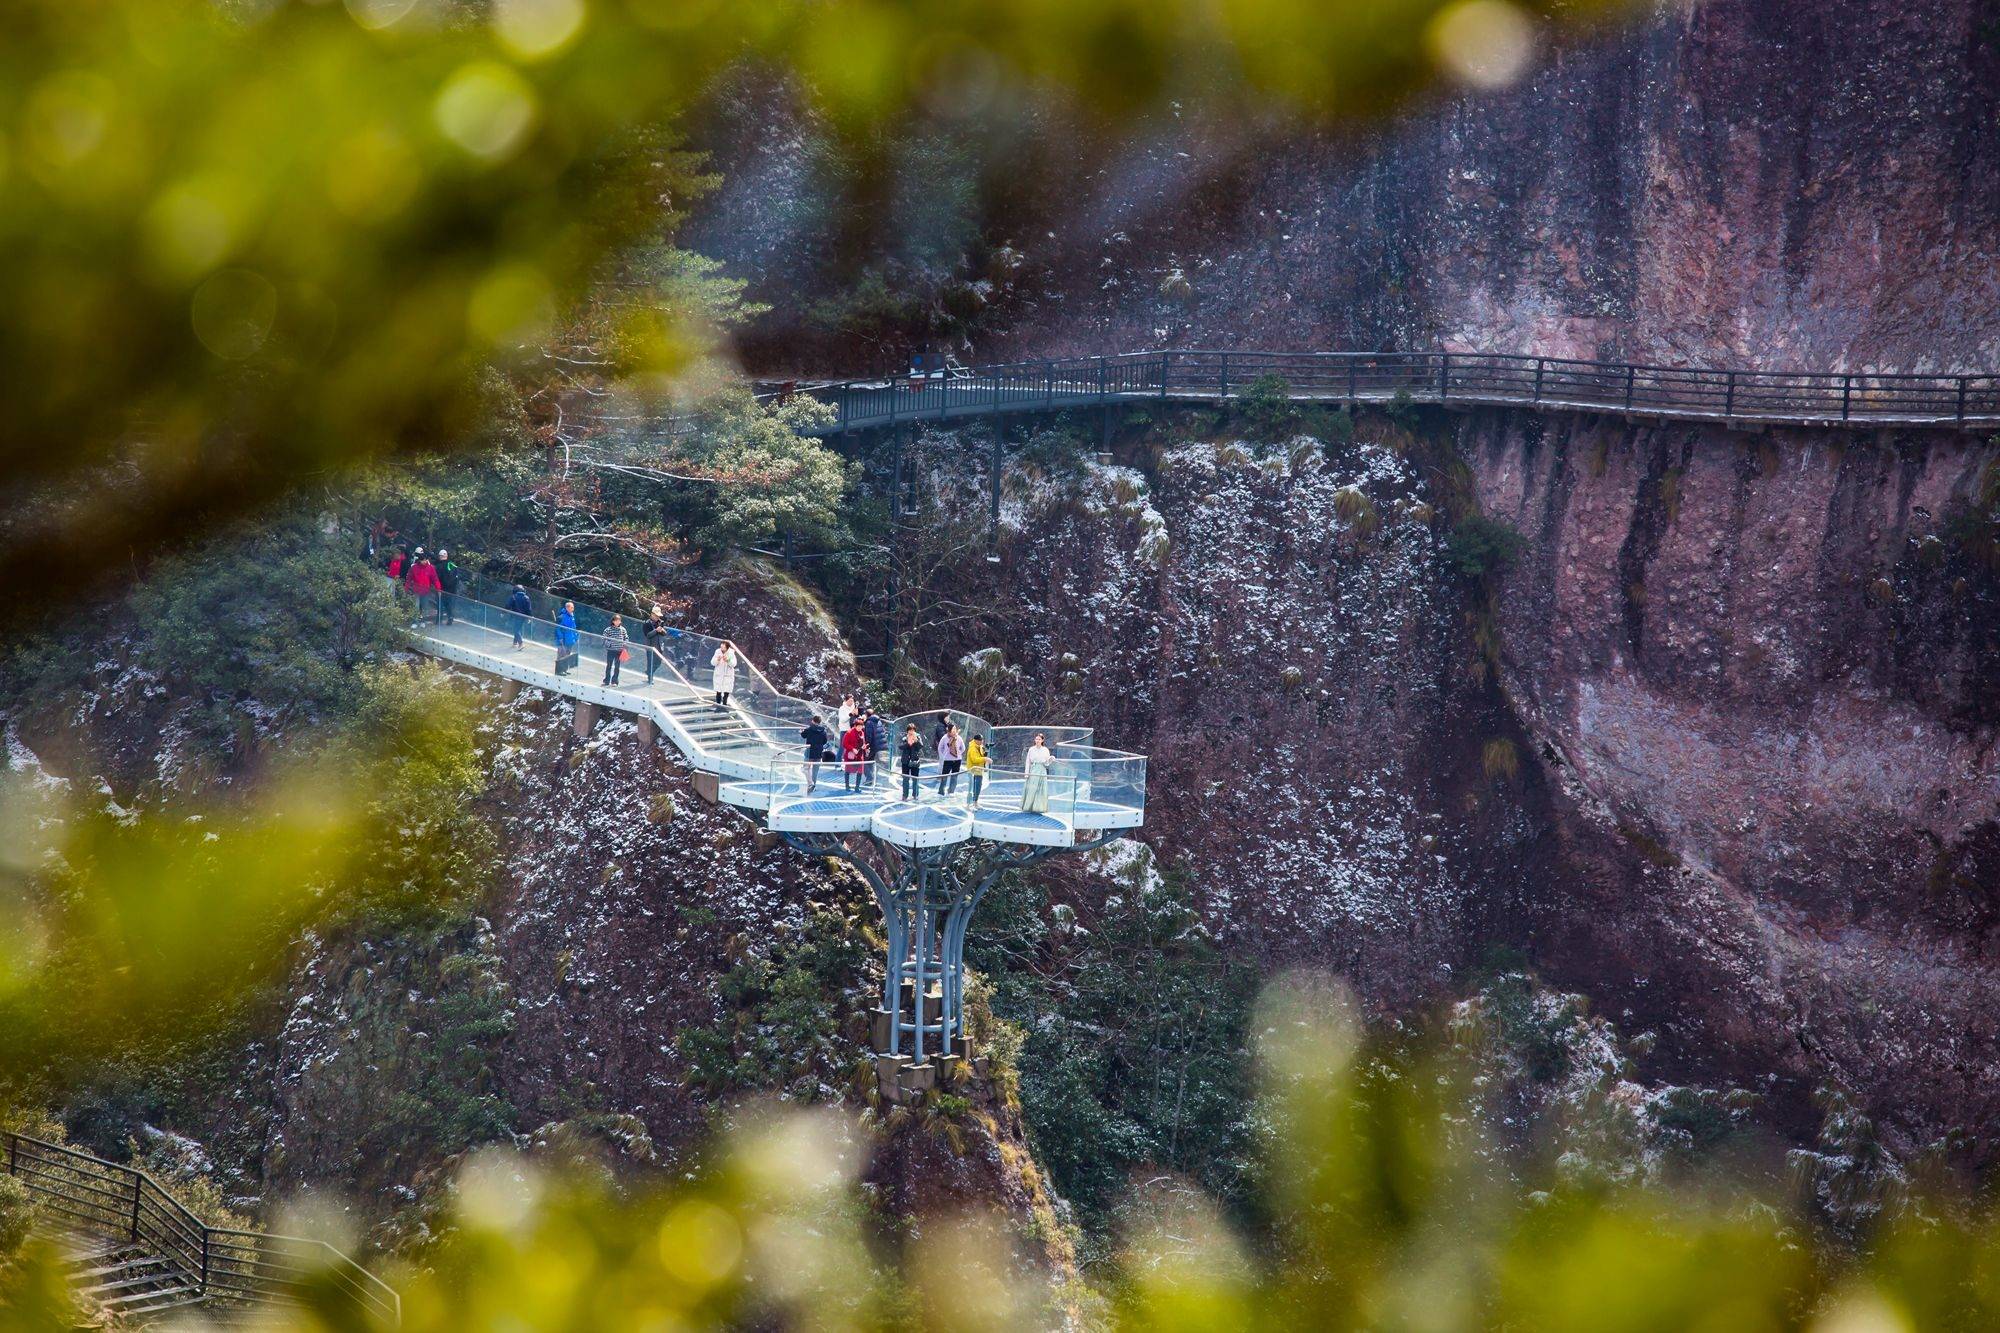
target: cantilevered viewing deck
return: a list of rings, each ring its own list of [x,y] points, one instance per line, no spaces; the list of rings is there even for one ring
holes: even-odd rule
[[[676,746],[692,770],[718,775],[718,799],[757,817],[770,832],[788,834],[865,834],[900,848],[939,848],[974,840],[1033,848],[1069,848],[1083,834],[1139,827],[1144,818],[1146,757],[1098,747],[1089,728],[1003,726],[959,710],[886,717],[889,747],[870,764],[808,763],[801,733],[816,715],[833,732],[835,708],[780,693],[739,650],[732,701],[725,707],[714,702],[712,657],[723,640],[675,628],[660,642],[649,681],[642,625],[627,622],[629,657],[616,684],[603,684],[609,612],[585,605],[576,606],[575,669],[557,674],[557,644],[566,631],[552,619],[561,602],[531,593],[532,613],[509,611],[507,586],[476,579],[453,599],[450,624],[427,614],[412,627],[413,641],[425,652],[491,674],[649,720]],[[983,773],[944,774],[936,757],[938,736],[948,722],[985,741],[990,763]],[[922,756],[913,799],[906,799],[901,762],[904,735],[915,724]],[[1029,763],[1036,735],[1042,735],[1049,758]]]

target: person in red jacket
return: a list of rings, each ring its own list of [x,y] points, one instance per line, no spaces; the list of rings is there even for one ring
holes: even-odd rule
[[[399,550],[389,558],[386,568],[386,573],[392,583],[400,583],[408,560],[407,553]]]
[[[860,724],[852,722],[840,739],[841,751],[843,762],[843,792],[860,791],[863,775],[866,770],[866,744]]]
[[[419,552],[416,563],[410,572],[408,586],[417,599],[418,618],[423,620],[427,609],[434,619],[437,608],[437,599],[441,586],[435,567],[430,560]]]

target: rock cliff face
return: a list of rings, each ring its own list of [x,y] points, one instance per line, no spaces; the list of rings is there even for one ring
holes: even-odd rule
[[[1781,1128],[1809,1134],[1816,1087],[1857,1092],[1905,1150],[2000,1111],[2000,982],[1992,949],[2000,848],[1999,583],[1952,525],[1995,457],[1993,447],[1953,434],[1828,438],[1499,413],[1436,413],[1408,426],[1364,416],[1352,446],[1208,442],[1126,448],[1136,468],[1085,463],[1053,476],[1027,458],[1013,476],[995,619],[931,649],[938,669],[993,673],[998,649],[1001,711],[1095,721],[1105,742],[1151,753],[1147,841],[1188,875],[1217,937],[1267,963],[1302,961],[1339,968],[1377,1011],[1406,1012],[1448,996],[1495,945],[1521,948],[1552,976],[1592,996],[1624,1030],[1657,1033],[1653,1074],[1754,1087]],[[1526,539],[1512,570],[1483,594],[1448,569],[1436,511],[1454,478]]]
[[[1325,348],[1429,346],[1782,369],[1991,369],[2000,359],[1991,313],[2000,302],[2000,19],[1990,0],[1853,0],[1807,5],[1781,0],[1651,0],[1605,34],[1568,33],[1508,91],[1441,100],[1393,122],[1348,134],[1203,121],[1193,109],[1107,142],[1057,122],[984,135],[1006,162],[977,179],[979,228],[962,227],[964,291],[942,302],[969,320],[979,356],[1132,350],[1163,345]],[[758,365],[818,374],[880,359],[857,345],[800,338],[800,316],[857,247],[832,227],[840,185],[812,171],[814,131],[765,97],[732,106],[712,134],[725,170],[745,183],[722,197],[695,239],[754,278],[776,308],[750,346]],[[881,205],[874,251],[895,256],[941,244],[909,209]]]
[[[1942,520],[1970,495],[1994,448],[1949,435],[1834,440],[1801,432],[1748,436],[1712,429],[1480,414],[1461,423],[1487,512],[1511,519],[1531,542],[1498,602],[1506,692],[1546,763],[1563,872],[1524,894],[1538,953],[1559,970],[1591,979],[1678,1035],[1678,1048],[1724,1061],[1737,1072],[1853,1086],[1914,1138],[1991,1118],[2000,1104],[2000,1049],[1996,1049],[1995,892],[2000,892],[1999,611],[1991,570],[1966,557]]]

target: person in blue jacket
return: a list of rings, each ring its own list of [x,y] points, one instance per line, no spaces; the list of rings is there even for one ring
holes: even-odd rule
[[[510,616],[510,624],[514,648],[521,648],[524,643],[524,628],[527,617],[532,614],[533,607],[531,598],[526,589],[520,584],[515,584],[506,603]]]
[[[556,642],[557,650],[556,671],[557,676],[565,675],[575,661],[579,639],[574,612],[574,603],[566,601],[557,617]]]

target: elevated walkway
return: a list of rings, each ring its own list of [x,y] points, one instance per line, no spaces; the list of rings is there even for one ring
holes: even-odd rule
[[[1606,412],[1636,417],[1753,425],[1851,426],[1916,425],[1985,430],[2000,425],[2000,374],[1892,374],[1677,367],[1471,352],[1293,352],[1174,349],[983,366],[946,374],[850,379],[798,387],[834,409],[834,421],[813,433],[834,435],[925,421],[947,421],[1163,402],[1215,403],[1268,391],[1282,381],[1284,395],[1296,401],[1336,404],[1433,404]]]
[[[1034,849],[1070,847],[1080,834],[1134,828],[1143,823],[1146,757],[1098,747],[1083,728],[999,726],[965,712],[943,711],[886,718],[889,750],[864,766],[808,762],[801,733],[816,714],[832,733],[835,708],[782,694],[739,649],[734,690],[726,707],[714,703],[712,659],[722,640],[676,628],[659,645],[648,681],[642,626],[627,624],[629,658],[615,683],[605,684],[607,611],[578,604],[574,670],[557,672],[558,644],[569,640],[551,615],[560,604],[531,593],[535,612],[521,616],[504,608],[508,587],[477,579],[450,601],[450,623],[427,613],[410,628],[414,644],[426,653],[496,676],[642,718],[675,746],[691,770],[716,775],[718,799],[755,817],[771,832],[783,834],[865,834],[903,849],[940,848],[976,839]],[[945,776],[936,757],[936,739],[948,721],[986,741],[991,761],[985,773]],[[906,798],[901,763],[902,737],[914,723],[922,746],[916,790]],[[1037,735],[1043,736],[1051,758],[1030,768],[1027,755]]]

